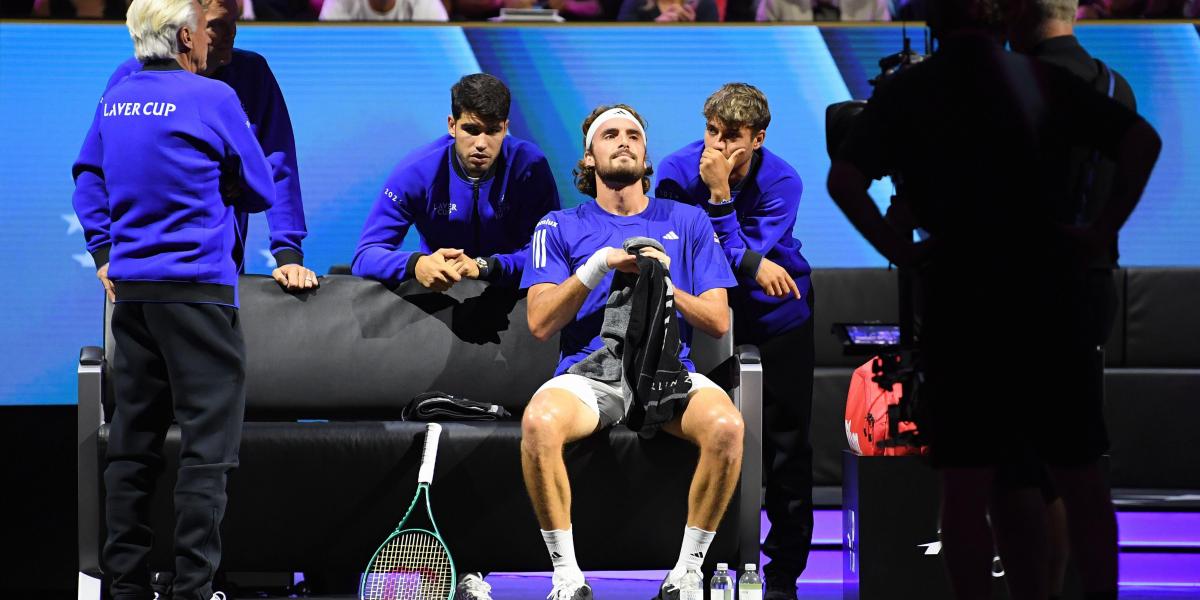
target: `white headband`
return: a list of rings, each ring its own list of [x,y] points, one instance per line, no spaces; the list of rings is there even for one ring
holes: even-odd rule
[[[589,128],[585,140],[585,150],[590,149],[593,137],[604,123],[610,120],[621,118],[627,119],[633,122],[641,134],[644,141],[645,133],[639,120],[627,110],[622,108],[614,108],[601,113],[593,122]]]

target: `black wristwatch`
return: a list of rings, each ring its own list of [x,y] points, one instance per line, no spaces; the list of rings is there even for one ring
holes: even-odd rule
[[[490,272],[490,267],[488,262],[485,258],[476,257],[474,260],[478,267],[479,272],[478,279],[487,279]]]

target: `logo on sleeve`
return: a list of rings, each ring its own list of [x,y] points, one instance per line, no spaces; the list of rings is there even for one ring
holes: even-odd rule
[[[679,240],[679,236],[672,230],[666,234],[661,238],[664,240]]]
[[[546,243],[547,229],[538,229],[534,232],[531,244],[532,263],[535,269],[541,269],[545,267],[547,262]]]

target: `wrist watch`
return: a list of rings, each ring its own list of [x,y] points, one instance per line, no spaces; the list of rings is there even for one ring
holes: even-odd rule
[[[483,258],[477,257],[474,260],[478,267],[479,273],[479,278],[483,279],[487,277],[489,273],[489,264],[487,260]]]
[[[722,199],[714,197],[710,197],[709,201],[708,199],[709,204],[716,206],[720,206],[732,203],[734,199],[731,197]]]

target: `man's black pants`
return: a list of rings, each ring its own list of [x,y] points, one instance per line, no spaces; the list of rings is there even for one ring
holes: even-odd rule
[[[180,465],[174,495],[176,525],[174,598],[178,600],[209,600],[212,594],[212,579],[220,561],[221,547],[219,528],[226,506],[226,478],[237,465],[245,402],[244,379],[245,349],[236,308],[210,304],[121,302],[114,307],[111,326],[116,344],[114,366],[115,410],[110,430],[105,473],[107,539],[102,553],[114,600],[143,600],[152,598],[148,554],[154,540],[148,517],[150,497],[163,466],[162,445],[173,416],[181,429]]]
[[[794,579],[806,568],[810,549],[813,529],[812,472],[813,453],[810,434],[813,388],[814,348],[814,317],[810,317],[803,325],[759,343],[763,373],[763,409],[765,505],[771,527],[762,548],[770,562],[762,569],[769,582]],[[807,300],[813,306],[812,292]]]

